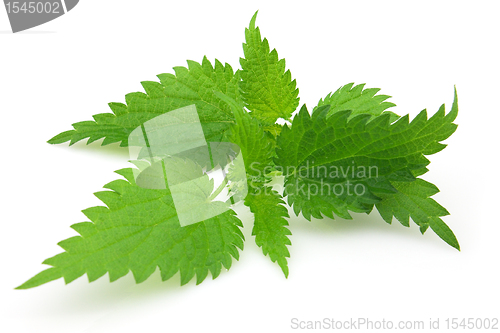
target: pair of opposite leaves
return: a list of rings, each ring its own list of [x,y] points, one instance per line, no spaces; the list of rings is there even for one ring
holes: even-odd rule
[[[255,26],[256,12],[245,31],[244,58],[240,59],[241,69],[234,72],[231,66],[215,60],[214,66],[205,57],[201,63],[188,60],[188,67],[174,67],[175,74],[158,74],[159,82],[141,82],[146,93],[137,92],[126,95],[126,103],[109,103],[112,113],[93,115],[94,120],[75,123],[73,129],[59,134],[48,141],[53,144],[70,141],[70,145],[88,137],[87,144],[103,138],[103,145],[119,142],[121,147],[127,147],[129,134],[147,121],[167,112],[195,104],[206,142],[230,142],[240,147],[244,161],[249,189],[244,201],[254,215],[253,235],[258,246],[288,275],[287,259],[290,255],[287,246],[291,245],[284,196],[297,215],[301,212],[306,219],[338,216],[350,219],[349,211],[370,213],[375,206],[386,222],[391,223],[393,216],[407,227],[411,218],[420,228],[422,235],[429,227],[444,241],[459,250],[459,244],[452,231],[440,218],[449,212],[430,197],[439,191],[436,186],[418,177],[427,172],[429,161],[425,156],[438,152],[447,146],[441,143],[456,130],[455,120],[458,110],[456,90],[451,111],[446,115],[444,105],[431,117],[423,109],[410,123],[408,115],[401,117],[387,110],[395,104],[386,101],[390,96],[377,94],[379,89],[363,89],[364,85],[348,84],[329,94],[309,113],[305,106],[292,118],[299,103],[298,90],[289,70],[285,70],[285,62],[260,34],[260,29]],[[31,288],[62,277],[68,283],[85,274],[93,281],[108,273],[111,282],[132,271],[137,284],[146,279],[159,267],[163,281],[179,272],[182,286],[196,276],[196,284],[201,283],[210,273],[215,279],[224,267],[228,270],[243,248],[242,223],[228,205],[223,213],[197,223],[181,227],[169,188],[150,189],[137,186],[132,168],[115,171],[126,179],[109,182],[103,187],[110,190],[94,193],[106,206],[92,207],[82,211],[91,220],[70,226],[80,234],[58,243],[66,251],[42,262],[51,266],[17,288]],[[338,170],[352,166],[375,166],[378,174],[357,176],[353,173],[338,173],[331,179],[324,170]],[[304,188],[311,189],[323,182],[344,191],[340,193],[305,193]],[[280,193],[270,188],[269,181],[274,174],[284,175],[284,192]],[[363,185],[364,192],[347,194],[349,185]],[[191,170],[202,178],[204,166],[194,165]],[[207,195],[213,190],[213,184],[206,177]],[[276,124],[280,118],[292,125]],[[300,168],[310,171],[304,176]]]

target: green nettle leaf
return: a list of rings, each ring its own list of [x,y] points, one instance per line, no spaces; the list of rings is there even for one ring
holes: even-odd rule
[[[410,217],[420,228],[422,234],[430,227],[435,233],[447,243],[458,250],[460,250],[459,244],[451,229],[439,218],[450,214],[447,210],[430,197],[440,191],[435,185],[421,179],[416,179],[415,181],[409,182],[391,182],[398,192],[393,194],[379,194],[382,200],[376,204],[377,210],[386,222],[391,223],[393,216],[403,225],[409,227],[409,221]]]
[[[320,99],[317,106],[313,110],[313,112],[320,107],[326,105],[330,105],[328,115],[331,115],[336,112],[341,111],[348,110],[352,111],[349,117],[353,117],[360,114],[369,114],[374,116],[378,116],[383,113],[391,116],[391,122],[399,118],[399,116],[385,109],[395,106],[395,103],[387,102],[386,100],[391,97],[387,95],[375,95],[381,90],[378,88],[363,89],[364,84],[357,85],[353,87],[354,83],[350,83],[327,95],[324,99]]]
[[[67,284],[86,273],[90,282],[109,272],[110,281],[114,281],[132,271],[137,284],[144,281],[159,267],[162,279],[167,280],[180,271],[181,284],[186,284],[196,275],[197,285],[207,277],[208,271],[214,279],[219,275],[223,266],[227,269],[231,268],[232,258],[239,259],[238,248],[243,249],[244,236],[241,232],[242,223],[235,215],[234,211],[229,210],[217,216],[195,224],[181,227],[178,220],[172,197],[169,190],[147,189],[137,186],[131,169],[123,169],[116,172],[124,176],[127,180],[117,180],[103,186],[112,191],[102,191],[95,194],[108,207],[93,207],[82,211],[92,222],[77,223],[71,226],[81,235],[70,238],[58,244],[66,251],[43,262],[52,267],[38,274],[16,289],[24,289],[31,288],[62,277]],[[206,177],[204,185],[213,186]]]
[[[299,104],[298,91],[295,80],[291,81],[291,74],[289,70],[285,70],[286,65],[284,59],[279,59],[276,49],[270,50],[268,41],[265,37],[262,41],[260,30],[255,24],[257,13],[255,13],[250,22],[249,28],[245,30],[245,42],[243,46],[245,58],[240,58],[241,72],[241,82],[242,96],[247,108],[251,111],[251,115],[260,120],[266,124],[274,124],[278,118],[289,119]]]
[[[181,286],[196,277],[197,285],[206,279],[209,271],[215,279],[224,267],[229,270],[233,258],[239,259],[238,249],[243,249],[242,223],[230,207],[241,199],[254,215],[252,234],[263,253],[279,265],[287,278],[290,240],[287,203],[297,215],[301,214],[306,218],[352,218],[350,212],[369,213],[376,207],[385,222],[390,223],[394,217],[407,227],[412,219],[423,234],[429,227],[448,244],[460,251],[460,246],[454,234],[441,218],[450,213],[430,197],[439,192],[437,187],[419,177],[428,172],[429,160],[425,157],[445,149],[443,142],[458,128],[453,122],[457,116],[458,106],[456,89],[451,111],[446,114],[444,104],[431,118],[424,109],[410,123],[408,114],[401,117],[387,110],[395,105],[387,100],[389,95],[378,95],[379,89],[350,83],[323,97],[310,115],[305,105],[292,117],[299,103],[298,90],[284,61],[261,35],[254,14],[245,33],[244,58],[240,59],[241,68],[234,72],[231,66],[216,60],[214,67],[205,57],[201,64],[188,60],[188,68],[174,67],[175,74],[158,74],[159,82],[142,82],[146,93],[137,92],[126,95],[126,103],[109,103],[112,113],[94,115],[93,120],[73,124],[74,129],[55,136],[48,142],[54,144],[70,141],[70,145],[88,137],[88,143],[104,138],[102,145],[117,142],[127,148],[130,133],[142,133],[129,142],[131,146],[140,145],[138,160],[131,161],[138,168],[117,170],[127,180],[116,180],[104,186],[109,190],[94,194],[107,206],[90,208],[83,211],[90,221],[71,225],[80,235],[59,242],[65,252],[43,261],[51,266],[17,288],[31,288],[62,277],[68,283],[85,274],[93,281],[108,273],[111,282],[132,271],[137,284],[146,279],[159,267],[163,281],[180,272]],[[225,178],[217,188],[206,172],[220,169]],[[269,181],[279,175],[284,176],[284,191],[274,191]],[[145,127],[153,129],[154,151],[165,152],[155,157]],[[194,104],[199,117],[183,114],[194,108],[180,109]],[[229,198],[225,201],[216,200],[226,187]],[[171,122],[155,122],[151,119],[171,116]],[[278,118],[285,119],[285,125],[277,124]],[[176,144],[190,148],[176,150]]]
[[[322,214],[333,219],[334,214],[344,218],[351,218],[347,210],[369,213],[380,198],[377,193],[396,193],[397,189],[392,186],[390,181],[411,181],[415,179],[412,171],[421,169],[430,163],[424,156],[438,152],[446,146],[439,142],[449,137],[456,129],[457,125],[452,123],[458,112],[456,93],[452,111],[445,115],[444,104],[434,116],[428,119],[426,110],[421,111],[410,124],[407,114],[391,124],[389,113],[374,118],[369,114],[361,114],[349,119],[351,111],[338,111],[329,116],[329,105],[321,106],[310,116],[304,105],[293,121],[291,128],[285,127],[277,139],[277,157],[275,162],[285,177],[285,195],[297,215],[300,211],[307,220],[311,217],[322,218]]]
[[[288,223],[285,218],[289,217],[287,209],[283,206],[284,202],[278,192],[273,190],[268,186],[263,186],[259,187],[252,187],[253,192],[250,192],[245,201],[245,204],[250,207],[251,212],[254,213],[254,226],[251,233],[256,237],[256,244],[261,247],[264,255],[268,254],[271,260],[278,263],[287,278],[289,272],[287,264],[287,258],[291,257],[286,245],[292,245],[288,237],[291,233],[287,227]]]
[[[174,67],[175,74],[162,74],[158,75],[160,82],[146,81],[141,83],[146,93],[138,92],[126,94],[126,104],[118,103],[108,103],[113,112],[94,115],[94,121],[85,121],[72,124],[74,129],[59,134],[47,141],[52,144],[59,144],[70,140],[70,145],[89,137],[87,144],[103,138],[102,145],[119,142],[122,147],[128,146],[128,137],[133,130],[145,122],[161,114],[189,105],[196,105],[198,113],[206,139],[215,142],[219,142],[234,120],[229,107],[215,96],[214,91],[222,92],[237,100],[241,99],[238,84],[240,80],[239,75],[234,73],[232,68],[229,64],[224,65],[216,59],[214,67],[205,56],[201,64],[194,61],[188,61],[188,68],[182,67]]]
[[[251,211],[254,215],[254,226],[252,231],[257,245],[262,248],[264,256],[268,254],[272,262],[277,262],[286,276],[288,276],[287,258],[291,257],[286,246],[292,244],[287,236],[292,234],[287,227],[288,223],[285,218],[289,217],[287,209],[283,205],[281,195],[270,187],[265,185],[265,181],[269,179],[265,177],[266,168],[270,170],[273,153],[273,148],[266,139],[263,128],[257,119],[253,118],[239,105],[228,97],[218,94],[220,98],[228,102],[231,106],[235,115],[236,123],[232,127],[229,138],[231,142],[236,143],[241,149],[244,159],[248,182],[249,193],[245,199],[245,205],[249,206]]]
[[[274,146],[269,143],[268,139],[261,123],[256,119],[251,117],[249,113],[244,110],[242,105],[238,103],[229,97],[221,93],[217,93],[218,97],[229,105],[234,115],[235,122],[232,126],[227,138],[231,142],[236,144],[241,149],[244,159],[246,171],[249,177],[258,177],[264,175],[266,167],[268,168],[272,161],[272,157],[274,153]]]

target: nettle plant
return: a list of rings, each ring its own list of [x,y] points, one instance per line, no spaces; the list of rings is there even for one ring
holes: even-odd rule
[[[159,74],[159,82],[142,82],[145,91],[126,94],[126,103],[109,103],[112,113],[93,115],[94,120],[75,123],[72,130],[63,132],[49,140],[50,144],[73,143],[88,138],[87,144],[103,138],[102,145],[117,143],[127,148],[130,133],[153,118],[190,105],[195,105],[206,142],[229,142],[238,146],[243,156],[248,192],[243,200],[254,216],[252,234],[263,253],[280,266],[285,276],[289,274],[287,263],[290,242],[285,199],[296,215],[302,214],[307,220],[339,217],[351,220],[350,212],[370,213],[375,207],[388,224],[394,217],[407,228],[411,219],[418,225],[422,234],[430,227],[445,242],[459,250],[457,239],[441,218],[450,213],[430,197],[439,191],[437,187],[419,177],[426,173],[429,161],[425,156],[440,152],[446,145],[441,143],[458,128],[454,123],[458,110],[456,90],[451,112],[445,113],[444,104],[431,118],[424,109],[410,123],[408,115],[400,117],[387,109],[396,105],[386,101],[390,96],[377,94],[379,90],[350,83],[327,95],[309,112],[304,104],[295,115],[299,105],[298,90],[289,70],[285,70],[285,62],[260,34],[255,13],[245,31],[244,58],[240,59],[241,69],[234,71],[232,67],[217,60],[213,64],[205,57],[202,62],[188,61],[188,67],[174,67],[175,74]],[[217,202],[226,206],[223,213],[189,225],[181,227],[170,188],[146,188],[137,185],[133,167],[115,171],[125,179],[112,181],[103,187],[109,190],[94,193],[105,205],[82,210],[90,221],[70,226],[80,234],[60,242],[63,252],[42,262],[51,266],[17,288],[31,288],[62,277],[68,283],[85,274],[93,281],[108,273],[112,282],[132,271],[136,283],[144,281],[159,267],[163,281],[180,272],[181,286],[195,277],[198,285],[210,272],[213,279],[220,275],[223,266],[228,270],[243,248],[242,223],[231,208],[232,202]],[[211,208],[214,184],[204,173],[211,166],[185,164],[183,168],[200,179],[200,202]],[[270,183],[276,175],[283,176],[284,182],[281,193],[273,189]]]

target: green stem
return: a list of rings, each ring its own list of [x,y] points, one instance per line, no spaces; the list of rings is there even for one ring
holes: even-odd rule
[[[153,156],[151,148],[149,142],[144,125],[145,124],[141,124],[141,127],[142,131],[148,151],[149,154],[151,159],[151,165],[153,162]]]
[[[231,197],[229,198],[231,203],[232,204],[234,205],[235,204],[233,196],[229,196]],[[226,176],[227,178],[224,168],[222,168],[222,173],[223,175],[225,180],[226,180]]]
[[[164,159],[161,159],[161,161],[163,172],[164,180],[166,188],[167,189],[169,189],[168,182],[167,183],[167,178],[165,166]]]
[[[219,186],[207,199],[208,202],[210,202],[216,198],[214,197],[217,197],[227,184],[227,179],[225,176],[224,179],[222,183]]]

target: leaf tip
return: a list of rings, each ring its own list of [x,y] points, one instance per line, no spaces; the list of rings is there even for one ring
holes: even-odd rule
[[[250,22],[249,27],[250,30],[254,30],[255,28],[255,23],[258,12],[258,10],[257,10],[252,17]]]
[[[454,85],[454,98],[451,111],[450,113],[454,114],[453,115],[453,120],[455,119],[458,113],[458,96],[457,92],[456,85]]]
[[[33,288],[54,280],[58,279],[63,276],[62,275],[60,270],[54,267],[51,267],[51,268],[44,270],[14,289],[16,290],[20,290]]]
[[[456,237],[452,231],[440,218],[436,217],[429,219],[429,223],[432,230],[444,241],[449,245],[456,249],[460,252],[460,246],[458,241]]]
[[[286,268],[282,268],[283,273],[286,279],[288,279],[289,273],[288,267],[284,267]]]
[[[58,144],[63,143],[72,139],[74,131],[76,130],[69,130],[56,135],[47,141],[47,143],[52,144]]]
[[[455,237],[455,242],[451,243],[447,243],[451,246],[460,252],[461,252],[461,248],[459,243],[457,239]]]

